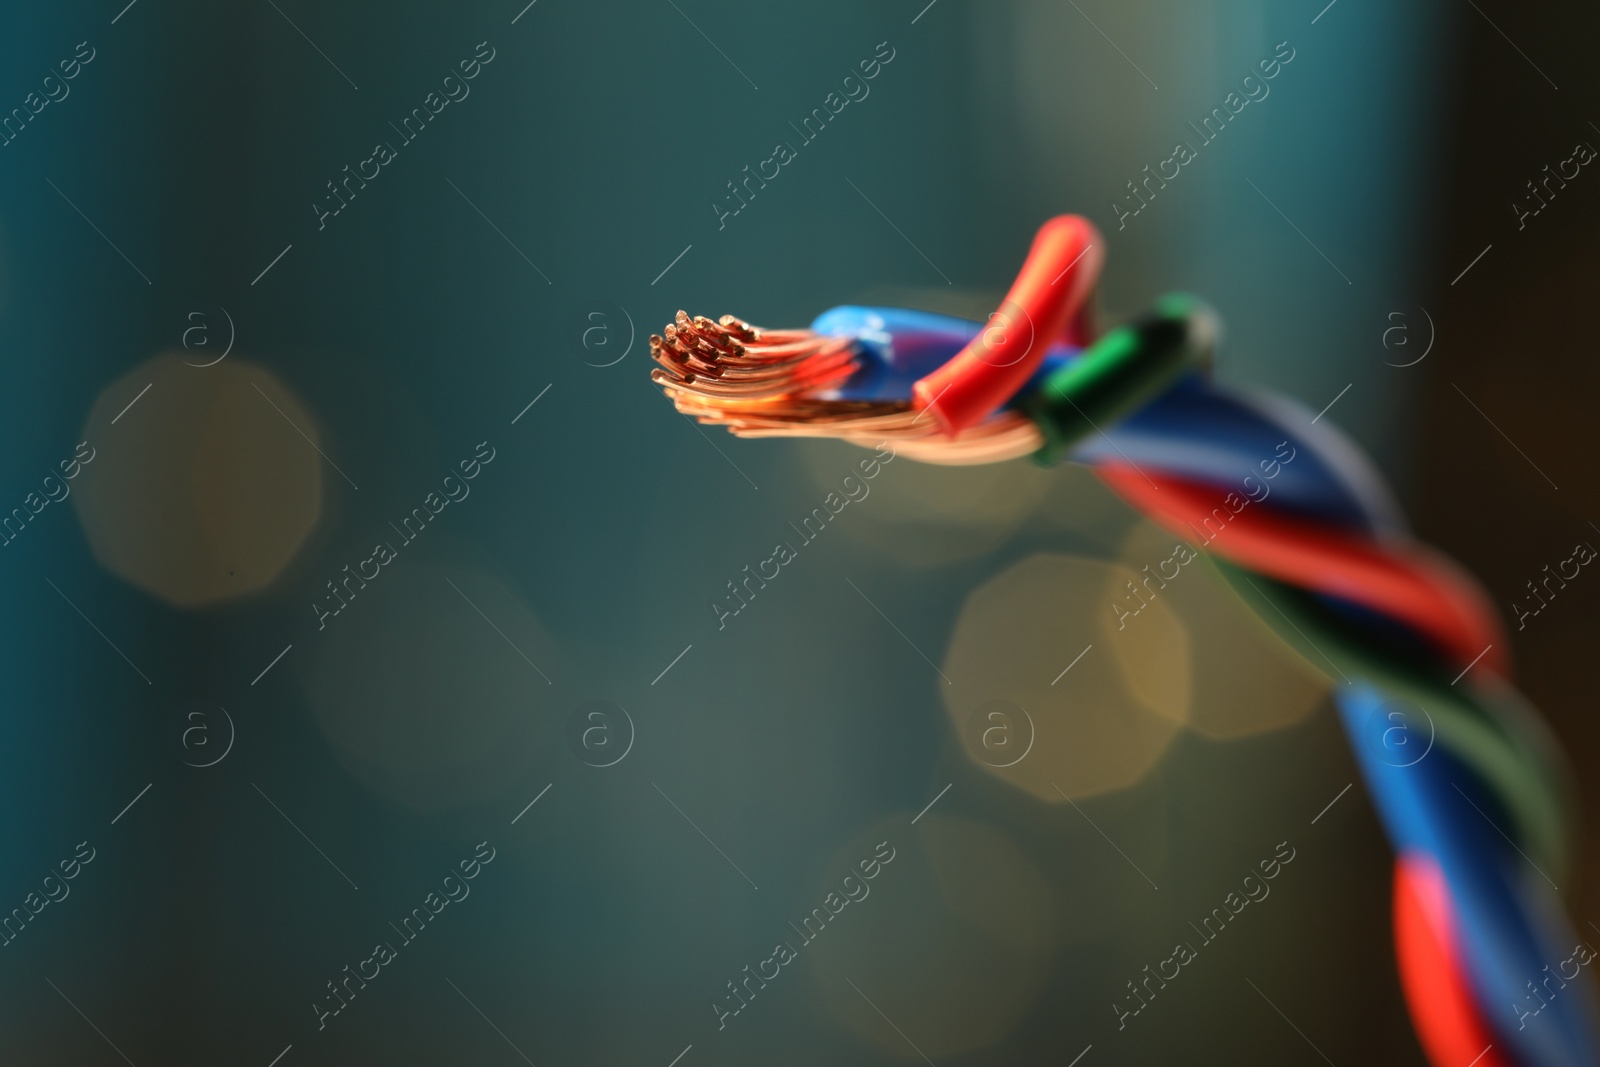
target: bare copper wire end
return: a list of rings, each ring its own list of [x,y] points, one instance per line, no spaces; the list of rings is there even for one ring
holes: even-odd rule
[[[996,462],[1033,453],[1044,444],[1042,435],[1029,418],[1006,410],[952,438],[944,433],[934,419],[912,409],[910,402],[833,399],[826,394],[841,387],[860,367],[851,338],[827,337],[805,330],[766,330],[727,314],[717,322],[678,311],[674,323],[650,338],[651,355],[659,365],[651,375],[679,411],[705,424],[721,425],[738,436],[836,437],[871,449],[891,441],[899,453],[924,462],[961,465]]]
[[[823,391],[839,386],[857,371],[858,364],[849,338],[822,337],[805,330],[764,330],[727,315],[718,323],[679,311],[675,322],[650,339],[651,355],[662,368],[652,378],[710,396],[767,401],[794,394]]]

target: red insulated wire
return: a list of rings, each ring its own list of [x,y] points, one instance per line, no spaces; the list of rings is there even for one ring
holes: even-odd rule
[[[1476,1067],[1512,1067],[1509,1061],[1493,1045],[1492,1031],[1478,1007],[1467,977],[1468,972],[1456,939],[1449,889],[1444,875],[1433,858],[1420,854],[1405,854],[1396,858],[1393,907],[1395,947],[1403,990],[1421,1042],[1433,1064],[1472,1064]]]
[[[1061,340],[1080,345],[1087,341],[1087,303],[1104,259],[1102,240],[1091,222],[1081,216],[1065,215],[1048,220],[1038,231],[1026,260],[1000,308],[990,317],[988,325],[953,358],[913,386],[914,408],[932,412],[940,427],[951,436],[980,422],[1005,405],[1033,374],[1051,345]]]
[[[1207,530],[1203,523],[1219,508],[1230,519],[1207,545],[1217,554],[1267,576],[1307,590],[1343,598],[1410,626],[1460,666],[1476,661],[1502,677],[1509,672],[1505,640],[1496,616],[1476,584],[1450,560],[1421,545],[1409,542],[1384,543],[1256,506],[1232,514],[1222,506],[1217,489],[1116,462],[1097,465],[1096,472],[1109,487],[1170,531],[1191,539]]]

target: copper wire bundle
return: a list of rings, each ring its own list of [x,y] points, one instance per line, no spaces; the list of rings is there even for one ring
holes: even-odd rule
[[[936,421],[907,401],[848,400],[830,396],[861,367],[851,337],[826,337],[807,330],[765,330],[726,314],[717,322],[680,311],[662,334],[650,336],[651,355],[660,366],[650,375],[680,412],[743,437],[835,437],[870,448],[890,440],[899,453],[925,462],[958,465],[985,463],[1031,454],[1042,445],[1042,435],[1028,418],[1013,412],[1001,412],[956,436],[947,435]]]

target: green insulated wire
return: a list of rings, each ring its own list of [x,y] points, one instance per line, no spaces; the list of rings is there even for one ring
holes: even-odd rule
[[[1219,328],[1218,317],[1202,300],[1186,294],[1169,294],[1158,301],[1154,311],[1108,332],[1073,360],[1043,378],[1035,389],[1017,399],[1016,407],[1038,425],[1046,441],[1034,456],[1042,466],[1056,465],[1077,441],[1139,408],[1186,372],[1209,365]]]
[[[1304,593],[1212,557],[1221,575],[1255,611],[1255,615],[1314,667],[1327,670],[1336,685],[1357,677],[1426,711],[1438,741],[1491,785],[1504,811],[1512,838],[1557,877],[1572,864],[1567,848],[1570,783],[1555,752],[1542,736],[1530,732],[1514,695],[1459,688],[1434,667],[1414,664],[1373,636],[1344,624]],[[1153,311],[1106,334],[1070,362],[1049,373],[1014,405],[1040,428],[1046,442],[1034,455],[1042,465],[1058,463],[1079,440],[1113,424],[1164,391],[1184,374],[1209,366],[1219,329],[1218,317],[1205,303],[1187,294],[1163,296]]]
[[[1420,665],[1385,646],[1381,639],[1344,624],[1303,592],[1214,557],[1210,561],[1256,616],[1312,667],[1328,675],[1335,687],[1356,679],[1375,686],[1391,698],[1414,705],[1426,712],[1430,741],[1448,750],[1489,784],[1506,817],[1509,836],[1545,870],[1560,880],[1572,867],[1570,811],[1575,798],[1572,783],[1555,747],[1536,725],[1531,713],[1512,692],[1459,687],[1437,669]]]

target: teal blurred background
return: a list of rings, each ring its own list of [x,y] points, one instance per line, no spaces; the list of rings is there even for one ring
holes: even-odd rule
[[[95,856],[0,954],[0,1060],[21,1063],[674,1063],[1040,1063],[1232,1062],[1281,1063],[1309,1052],[1274,1004],[1337,1062],[1418,1063],[1388,943],[1389,853],[1359,785],[1311,824],[1356,773],[1315,668],[1294,659],[1210,573],[1197,569],[1146,634],[1048,681],[1105,628],[1104,591],[1171,547],[1083,471],[921,469],[903,458],[723,630],[709,606],[867,455],[825,442],[740,441],[687,422],[649,385],[646,337],[679,310],[799,326],[835,303],[891,302],[980,316],[1000,299],[1040,220],[1069,210],[1092,217],[1109,241],[1102,311],[1113,322],[1173,289],[1203,293],[1228,324],[1218,375],[1287,392],[1349,431],[1412,500],[1431,500],[1423,533],[1492,570],[1461,529],[1450,437],[1423,431],[1449,374],[1386,368],[1388,316],[1448,297],[1458,344],[1503,313],[1445,283],[1504,224],[1509,178],[1472,200],[1461,173],[1481,152],[1459,94],[1511,115],[1554,98],[1471,10],[1441,3],[893,3],[752,7],[719,0],[508,4],[111,3],[0,13],[0,104],[32,115],[0,152],[0,486],[16,506],[86,440],[95,457],[0,555],[4,602],[0,892],[16,908],[84,841]],[[1296,850],[1271,893],[1125,1030],[1110,1006],[1282,841]],[[1112,206],[1284,41],[1293,55],[1254,102],[1135,217]],[[893,53],[856,100],[735,216],[727,190],[866,59]],[[987,766],[969,743],[971,715],[995,699],[1072,728],[1041,731],[1028,775]],[[896,856],[812,945],[795,925],[884,841]],[[735,1017],[728,987],[784,941],[799,955]],[[381,543],[395,555],[344,607],[329,590]],[[330,189],[381,143],[395,155],[337,211]],[[382,944],[396,956],[345,1003],[328,989]],[[401,920],[451,883],[469,889],[408,942]],[[433,93],[455,95],[411,141],[397,127]],[[1554,20],[1512,34],[1554,48],[1570,34]],[[455,493],[411,544],[401,520]],[[69,92],[33,114],[27,94]],[[469,882],[457,865],[493,852]],[[1490,448],[1480,425],[1450,431]]]

